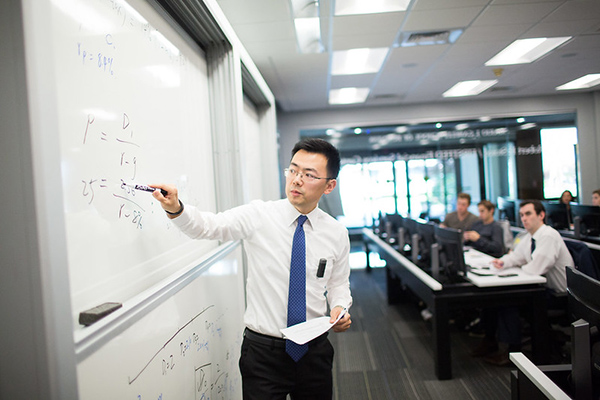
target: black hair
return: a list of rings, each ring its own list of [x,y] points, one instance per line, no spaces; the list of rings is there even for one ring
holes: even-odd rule
[[[333,179],[337,179],[339,173],[341,161],[340,160],[340,156],[338,150],[331,144],[323,139],[313,138],[308,138],[300,141],[295,145],[292,151],[292,159],[298,151],[303,150],[310,153],[315,153],[324,155],[327,160],[327,177]]]
[[[518,208],[521,208],[528,204],[532,204],[537,215],[538,215],[542,212],[546,212],[544,205],[538,200],[525,200],[520,203],[520,207]]]

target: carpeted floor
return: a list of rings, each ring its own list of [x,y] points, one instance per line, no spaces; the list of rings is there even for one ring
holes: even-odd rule
[[[479,342],[480,338],[471,336],[455,326],[452,330],[452,358],[453,380],[440,381],[435,377],[433,363],[433,350],[430,324],[424,321],[417,304],[410,302],[389,306],[385,294],[385,269],[376,268],[367,273],[365,269],[354,269],[351,274],[351,285],[354,304],[350,310],[353,322],[352,326],[347,332],[329,334],[336,351],[334,366],[334,400],[425,399],[510,399],[510,367],[493,367],[469,355],[469,350]]]

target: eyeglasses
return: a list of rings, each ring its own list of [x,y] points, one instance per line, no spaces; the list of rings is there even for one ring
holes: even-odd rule
[[[329,180],[334,179],[336,178],[322,177],[318,177],[314,175],[311,173],[303,173],[293,168],[287,168],[285,169],[284,170],[284,174],[286,178],[290,177],[290,176],[294,177],[298,177],[305,182],[310,183],[314,182],[317,180],[324,180],[322,179]]]

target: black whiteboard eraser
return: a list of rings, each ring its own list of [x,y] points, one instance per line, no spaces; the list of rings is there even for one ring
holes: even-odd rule
[[[122,303],[112,302],[107,302],[82,312],[79,315],[79,323],[82,325],[88,326],[94,323],[118,309],[122,307]]]

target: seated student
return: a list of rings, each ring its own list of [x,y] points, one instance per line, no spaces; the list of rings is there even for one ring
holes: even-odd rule
[[[568,223],[570,227],[573,223],[571,213],[570,203],[575,200],[570,190],[565,190],[561,195],[560,199],[560,203],[565,204],[565,205],[567,212]]]
[[[472,224],[471,230],[463,232],[465,244],[472,247],[477,250],[495,257],[500,257],[505,253],[504,242],[504,233],[502,228],[494,219],[495,205],[488,200],[483,200],[478,204],[479,216],[479,220]]]
[[[470,229],[472,224],[478,220],[477,216],[476,216],[467,210],[471,203],[471,196],[467,193],[462,193],[462,192],[457,195],[456,211],[447,214],[441,225],[443,227],[447,227],[464,231]]]
[[[554,229],[544,223],[545,217],[545,209],[541,202],[535,200],[521,201],[519,214],[524,227],[527,233],[523,236],[512,252],[492,261],[493,265],[499,269],[514,267],[519,267],[527,273],[534,275],[544,275],[547,280],[547,287],[558,292],[566,292],[566,266],[574,266],[574,262],[560,234]],[[471,354],[475,356],[485,356],[484,361],[497,365],[506,365],[510,363],[508,353],[515,351],[520,351],[521,341],[521,331],[518,307],[508,306],[494,309],[485,309],[482,319],[485,331],[485,337],[479,345]]]
[[[597,189],[593,191],[592,196],[592,205],[596,206],[600,206],[600,189]]]

